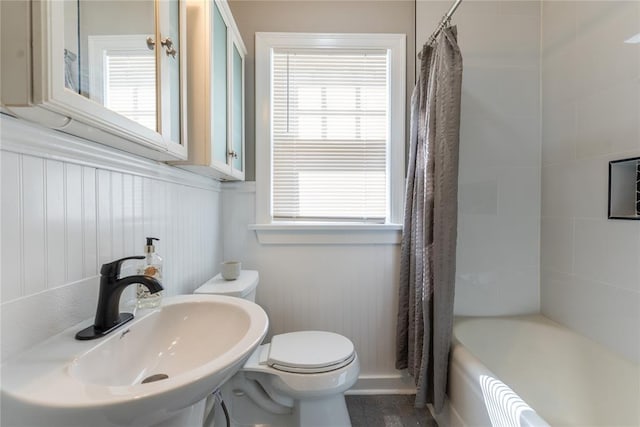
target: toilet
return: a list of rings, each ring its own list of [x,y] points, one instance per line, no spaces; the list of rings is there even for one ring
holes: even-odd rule
[[[323,331],[298,331],[274,336],[270,343],[260,345],[247,360],[244,365],[222,388],[223,397],[231,415],[232,425],[241,426],[270,425],[282,427],[328,427],[351,426],[350,420],[343,393],[354,385],[359,375],[359,361],[353,344],[348,338],[335,333]],[[242,270],[237,280],[227,281],[219,274],[195,290],[195,294],[211,294],[231,296],[254,301],[259,278],[258,271]]]

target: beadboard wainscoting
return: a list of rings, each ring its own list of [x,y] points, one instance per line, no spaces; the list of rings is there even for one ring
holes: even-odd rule
[[[49,130],[3,115],[1,119],[2,155],[1,161],[2,233],[1,263],[2,359],[95,314],[100,264],[126,256],[142,255],[146,236],[158,237],[157,251],[164,259],[163,284],[166,296],[189,293],[217,272],[222,256],[222,238],[220,230],[220,183],[159,163],[139,158],[59,132]],[[126,295],[123,304],[131,304]],[[128,273],[136,270],[130,264]]]
[[[256,300],[266,311],[270,320],[268,341],[274,334],[303,330],[324,330],[339,333],[353,340],[361,365],[360,379],[351,392],[360,394],[375,393],[409,393],[414,391],[411,381],[395,368],[395,339],[400,247],[398,243],[372,244],[261,244],[249,226],[255,223],[255,182],[223,183],[222,210],[225,258],[242,261],[243,268],[259,270],[260,279]]]

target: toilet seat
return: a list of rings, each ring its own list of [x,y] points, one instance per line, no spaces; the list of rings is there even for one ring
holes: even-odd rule
[[[355,349],[352,342],[347,338],[338,334],[322,331],[302,331],[277,335],[273,337],[270,345],[265,347],[260,355],[260,364],[269,366],[274,369],[285,372],[304,374],[311,374],[327,372],[342,368],[352,362],[355,357]]]

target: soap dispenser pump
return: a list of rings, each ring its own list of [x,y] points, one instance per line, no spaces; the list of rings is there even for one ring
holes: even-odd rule
[[[138,273],[147,276],[152,277],[162,283],[162,268],[163,260],[155,251],[154,241],[159,241],[159,238],[150,237],[146,237],[145,258],[143,265],[139,269]],[[154,308],[160,305],[162,296],[160,291],[159,293],[151,294],[147,288],[139,284],[138,284],[136,292],[137,302],[137,308]]]

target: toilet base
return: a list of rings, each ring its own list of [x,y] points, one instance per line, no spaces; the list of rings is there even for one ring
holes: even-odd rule
[[[316,400],[304,401],[296,401],[295,406],[291,414],[275,414],[267,412],[254,403],[247,395],[234,393],[227,383],[222,388],[223,399],[231,415],[231,427],[350,427],[351,423],[343,393]],[[215,426],[224,426],[225,422],[222,410],[216,407]]]
[[[298,401],[295,406],[293,415],[301,427],[352,427],[344,396],[341,392],[340,394],[334,395],[312,400]]]

